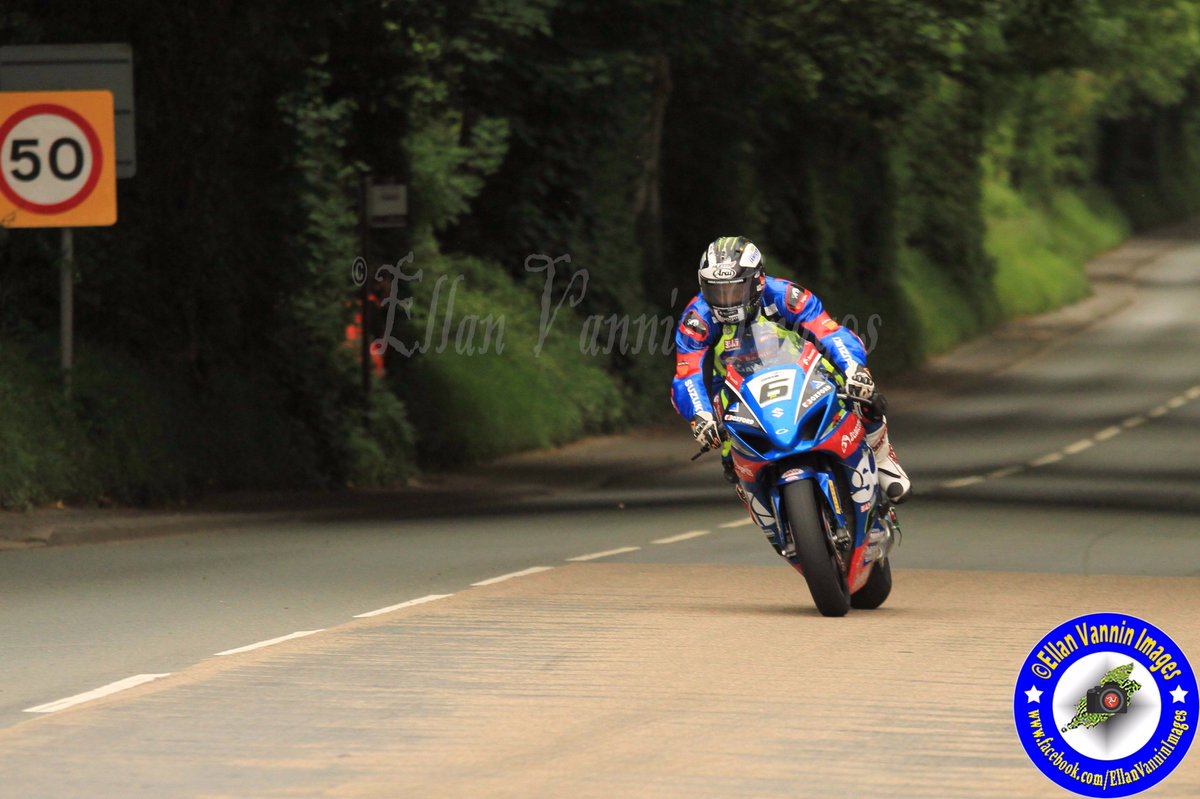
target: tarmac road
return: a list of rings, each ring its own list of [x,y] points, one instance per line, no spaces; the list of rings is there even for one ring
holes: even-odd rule
[[[993,797],[1065,795],[1035,771],[1016,742],[1009,703],[1020,663],[1041,634],[1070,617],[1097,610],[1124,610],[1158,625],[1200,663],[1200,539],[1196,522],[1200,465],[1200,244],[1176,241],[1142,265],[1133,284],[1115,278],[1100,288],[1125,307],[1070,338],[1050,339],[1061,316],[1027,323],[937,365],[893,397],[895,442],[922,495],[901,510],[907,538],[895,556],[896,590],[884,609],[829,621],[814,614],[803,583],[746,524],[713,461],[691,464],[686,434],[597,442],[505,462],[496,497],[468,508],[454,485],[406,507],[381,504],[359,518],[257,522],[122,543],[0,551],[0,794],[19,796],[324,796],[603,795]],[[1193,754],[1153,795],[1188,797],[1200,794],[1200,755]],[[87,693],[133,678],[147,682],[98,698]],[[287,641],[219,655],[301,632]]]

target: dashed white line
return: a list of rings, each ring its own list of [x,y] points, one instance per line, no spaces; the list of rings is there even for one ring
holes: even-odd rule
[[[653,540],[651,543],[661,545],[670,544],[692,539],[706,535],[711,532],[707,530],[695,530],[672,536]]]
[[[1091,439],[1085,439],[1076,442],[1064,448],[1062,452],[1066,455],[1073,455],[1078,454],[1094,446],[1095,442]]]
[[[624,547],[568,558],[566,560],[572,562],[577,562],[588,561],[616,555],[640,550],[642,548],[635,546]]]
[[[323,629],[316,630],[298,631],[287,635],[216,653],[214,656],[225,656],[247,652],[274,645],[282,642],[299,638],[315,634],[323,631]]]
[[[476,587],[491,585],[511,579],[551,570],[554,567],[546,566],[536,566],[527,569],[502,575],[470,584]]]
[[[1114,438],[1122,433],[1147,423],[1150,419],[1162,417],[1172,410],[1182,407],[1190,401],[1200,399],[1200,386],[1194,386],[1182,394],[1147,412],[1127,418],[1118,425],[1112,425],[1098,432],[1089,438],[1078,441],[1058,451],[1047,454],[1027,463],[1028,468],[1038,468],[1062,461],[1066,457],[1081,453],[1098,444]],[[1026,467],[1015,465],[998,469],[983,476],[976,475],[943,482],[940,487],[946,489],[962,488],[990,480],[1007,478],[1023,471]],[[735,526],[737,524],[725,524],[720,527]]]
[[[985,481],[985,476],[975,475],[973,476],[947,481],[942,483],[942,487],[951,489],[971,486]]]
[[[373,617],[389,613],[405,608],[434,601],[452,596],[452,594],[436,594],[422,597],[360,614],[355,615],[354,618],[366,618]]]
[[[25,709],[26,713],[51,713],[129,689],[170,675],[170,672],[160,674],[142,674],[120,680],[96,689],[52,702]]]
[[[1029,463],[1029,466],[1036,468],[1052,464],[1063,460],[1064,456],[1061,452],[1055,452],[1041,457]]]
[[[748,518],[743,518],[735,521],[723,523],[718,525],[719,528],[723,529],[738,528],[736,527],[749,526],[755,523],[752,520]]]

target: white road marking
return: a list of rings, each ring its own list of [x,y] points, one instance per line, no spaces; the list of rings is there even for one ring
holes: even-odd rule
[[[711,532],[707,530],[696,530],[677,535],[654,540],[650,543],[662,545],[669,544],[688,540],[706,535]]]
[[[630,546],[603,551],[569,558],[565,560],[572,562],[578,562],[587,561],[640,550],[642,547]]]
[[[364,613],[355,615],[354,618],[367,618],[381,615],[389,613],[405,608],[430,602],[452,596],[452,594],[439,594],[435,595],[429,595]]]
[[[754,524],[753,520],[749,518],[744,518],[735,521],[723,523],[718,525],[719,528],[724,529],[735,528]]]
[[[1083,439],[1085,440],[1078,441],[1064,448],[1063,453],[1066,455],[1073,455],[1078,454],[1094,446],[1095,442],[1090,439]]]
[[[1094,434],[1091,438],[1078,441],[1059,451],[1047,454],[1028,463],[1028,468],[1038,468],[1062,461],[1067,456],[1076,455],[1089,449],[1098,444],[1114,438],[1126,430],[1130,430],[1144,424],[1150,419],[1166,415],[1170,410],[1180,408],[1192,400],[1200,399],[1200,386],[1194,386],[1182,394],[1151,410],[1144,415],[1136,415],[1126,419],[1118,425],[1112,425]],[[952,489],[970,486],[990,480],[1007,478],[1023,471],[1026,467],[1015,465],[1009,467],[1001,468],[982,476],[977,475],[943,482],[940,487],[944,489]],[[751,523],[749,519],[738,523],[721,524],[720,527],[735,526]]]
[[[303,637],[318,633],[323,631],[323,629],[314,630],[300,631],[290,634],[244,646],[216,653],[214,656],[224,656],[242,653],[270,646],[278,643]]]
[[[1055,452],[1041,457],[1029,463],[1029,466],[1036,468],[1052,464],[1061,461],[1064,457],[1061,452]]]
[[[120,680],[96,689],[52,702],[25,709],[26,713],[51,713],[129,689],[170,675],[170,672],[160,674],[142,674]]]
[[[554,567],[546,566],[536,566],[527,569],[502,575],[470,584],[477,587],[491,585],[511,579],[551,570]]]

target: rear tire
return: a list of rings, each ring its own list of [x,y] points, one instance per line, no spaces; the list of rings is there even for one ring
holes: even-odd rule
[[[815,496],[816,486],[812,481],[802,480],[785,485],[782,490],[783,499],[796,550],[796,556],[816,606],[822,615],[836,617],[845,615],[852,604],[847,580],[841,573],[833,551],[832,534],[827,515],[823,510],[823,499],[819,502]]]
[[[851,606],[856,609],[875,609],[881,606],[888,597],[892,588],[892,580],[890,559],[885,559],[882,563],[875,565],[865,585],[850,597]]]

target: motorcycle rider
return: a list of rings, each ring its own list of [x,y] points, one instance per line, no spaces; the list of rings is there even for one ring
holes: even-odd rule
[[[859,337],[830,318],[819,300],[810,292],[789,281],[767,277],[761,252],[746,237],[723,237],[712,242],[702,256],[698,275],[701,291],[687,306],[676,333],[677,362],[671,401],[681,417],[690,422],[694,437],[705,448],[720,448],[726,479],[742,489],[734,470],[728,441],[723,442],[711,399],[719,395],[728,352],[718,345],[735,340],[739,333],[762,313],[764,318],[812,339],[844,374],[848,395],[869,403],[876,395],[875,383],[866,365],[866,351]],[[861,410],[867,443],[874,454],[880,486],[893,504],[903,503],[911,494],[911,482],[898,461],[889,440],[886,416]],[[719,352],[713,363],[713,384],[706,386],[703,371],[705,357],[714,346]]]

